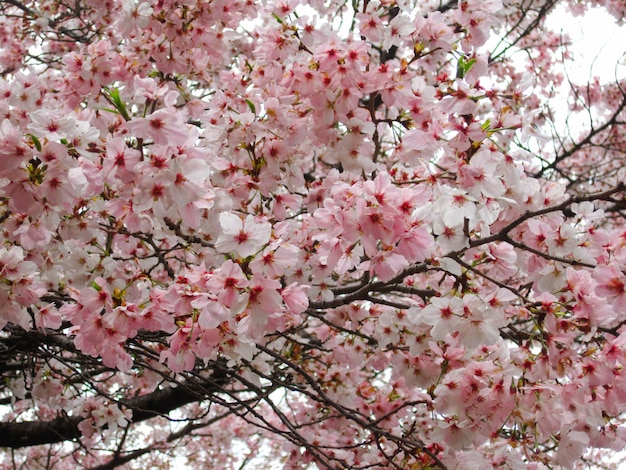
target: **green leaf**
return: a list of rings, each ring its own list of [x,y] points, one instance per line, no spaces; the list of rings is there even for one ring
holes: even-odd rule
[[[122,100],[120,96],[119,89],[115,88],[105,88],[105,94],[108,98],[110,103],[114,106],[117,111],[126,121],[130,121],[131,119],[127,111],[125,103]]]
[[[457,78],[464,78],[465,76],[470,70],[477,60],[475,58],[468,60],[463,56],[461,56],[458,61],[457,66]]]
[[[245,100],[252,113],[256,115],[256,109],[254,104],[248,99]]]
[[[31,134],[28,134],[32,141],[38,151],[40,151],[42,150],[42,146],[38,138],[35,136]]]
[[[98,110],[107,112],[115,114],[119,114],[119,113],[116,109],[101,107],[93,107]]]

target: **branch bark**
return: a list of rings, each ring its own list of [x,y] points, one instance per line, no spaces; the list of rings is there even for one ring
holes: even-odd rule
[[[226,374],[222,372],[214,372],[212,376],[201,384],[195,383],[182,384],[177,387],[166,387],[148,394],[126,400],[122,400],[118,403],[132,411],[131,424],[147,420],[157,416],[166,415],[171,411],[187,404],[207,398],[212,393],[219,391],[228,380]],[[79,423],[85,418],[78,416],[69,416],[65,415],[50,421],[35,421],[0,423],[0,448],[19,448],[45,444],[51,444],[80,438],[82,434],[78,428]]]

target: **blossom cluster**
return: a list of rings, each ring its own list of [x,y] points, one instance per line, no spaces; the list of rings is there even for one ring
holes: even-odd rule
[[[122,466],[121,454],[148,461],[157,450],[197,465],[235,465],[232,450],[247,446],[248,458],[282,462],[285,468],[575,468],[589,449],[618,449],[626,445],[623,415],[626,410],[626,234],[624,222],[624,83],[574,85],[571,112],[593,115],[590,133],[548,140],[550,90],[562,85],[567,43],[543,27],[546,13],[514,0],[430,2],[367,0],[362,2],[111,0],[65,2],[2,2],[0,22],[0,354],[2,426],[58,422],[71,429],[36,441],[18,457],[40,462],[52,455],[59,468],[96,465],[101,458]],[[618,2],[596,2],[620,19],[624,12]],[[176,408],[174,421],[188,422],[183,428],[168,424],[165,417]],[[157,423],[149,433],[136,422],[147,419]],[[516,51],[527,51],[528,61],[511,59]],[[490,51],[495,34],[503,39]]]

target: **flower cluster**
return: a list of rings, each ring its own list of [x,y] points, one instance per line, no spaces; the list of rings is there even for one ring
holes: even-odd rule
[[[625,134],[626,82],[572,84],[571,116],[591,119],[583,134],[561,134],[548,105],[564,80],[571,45],[544,23],[554,2],[527,3],[510,0],[430,2],[375,0],[356,1],[130,0],[0,2],[0,428],[0,447],[14,448],[10,464],[68,468],[136,464],[147,468],[187,459],[190,466],[243,467],[249,460],[259,467],[310,468],[575,468],[590,449],[616,449],[626,445],[626,323]],[[620,20],[625,13],[620,1],[595,1]],[[591,2],[561,1],[578,14]]]

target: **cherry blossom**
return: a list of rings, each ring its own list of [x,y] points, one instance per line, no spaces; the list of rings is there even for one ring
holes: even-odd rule
[[[145,118],[137,118],[127,124],[135,134],[139,137],[152,140],[156,144],[163,145],[178,146],[182,145],[186,142],[188,135],[184,128],[185,125],[180,114],[170,109],[161,109],[151,114]]]
[[[572,73],[578,45],[550,27],[550,13],[560,7],[578,16],[598,7],[623,23],[624,9],[620,2],[473,0],[434,2],[375,0],[336,1],[150,0],[44,1],[14,0],[0,3],[0,427],[1,466],[43,468],[345,468],[446,469],[487,468],[538,469],[601,468],[626,445],[626,331],[626,241],[624,215],[626,81],[619,66],[612,75],[582,79]]]
[[[216,248],[220,251],[226,253],[235,251],[244,258],[253,255],[269,242],[271,231],[271,225],[266,222],[257,223],[252,215],[248,215],[243,222],[236,214],[228,212],[224,212],[220,214],[219,218],[223,233],[216,241]]]

